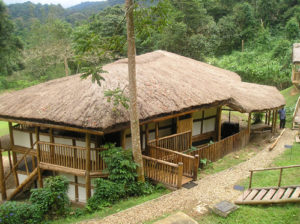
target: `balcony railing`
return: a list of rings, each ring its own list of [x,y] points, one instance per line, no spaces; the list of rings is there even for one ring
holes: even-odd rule
[[[62,144],[43,142],[38,142],[40,150],[40,162],[71,168],[82,170],[85,170],[87,161],[86,162],[87,148],[78,146],[73,146]],[[102,148],[90,148],[90,163],[91,171],[98,171],[105,170],[106,166],[101,156],[100,152],[106,150]]]

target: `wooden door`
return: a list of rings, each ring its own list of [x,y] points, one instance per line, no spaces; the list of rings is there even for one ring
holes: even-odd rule
[[[192,132],[193,122],[193,118],[191,117],[192,118],[188,118],[180,120],[181,119],[177,118],[177,133],[180,133],[190,131]]]

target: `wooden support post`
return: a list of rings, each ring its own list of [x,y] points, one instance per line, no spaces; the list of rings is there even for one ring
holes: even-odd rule
[[[155,122],[155,132],[156,146],[158,146],[159,131],[159,122]]]
[[[50,159],[51,163],[55,164],[54,163],[54,154],[55,154],[54,150],[54,146],[52,145],[50,145]],[[50,128],[49,132],[50,136],[50,143],[54,143],[53,128]]]
[[[149,137],[149,127],[147,123],[145,126],[145,142],[146,154],[148,157],[149,153],[149,149],[148,145]]]
[[[124,149],[126,149],[126,134],[125,130],[122,130],[121,133],[121,147]]]
[[[265,115],[265,124],[267,124],[268,120],[268,112],[266,110]]]
[[[140,138],[141,150],[144,151],[143,144],[144,146],[143,141],[144,141],[143,136],[143,132],[144,134],[143,129],[143,125],[140,125]]]
[[[201,127],[200,133],[203,134],[203,124],[204,126],[203,122],[204,124],[204,119],[205,113],[203,109],[202,114]]]
[[[34,148],[33,143],[33,135],[30,131],[30,146],[32,150]],[[36,166],[35,156],[32,156],[32,168],[33,170],[37,167]]]
[[[280,174],[278,183],[278,187],[282,186],[281,185],[282,176],[283,168],[280,169]]]
[[[251,129],[251,113],[249,113],[248,116],[248,131],[250,137]]]
[[[10,151],[12,151],[13,162],[12,169],[13,173],[16,186],[17,188],[19,185],[19,181],[17,171],[15,167],[15,165],[17,162],[17,155],[13,150],[14,144],[14,140],[12,124],[13,123],[9,122],[9,126],[10,142],[11,146],[10,147]]]
[[[252,185],[252,183],[253,171],[250,171],[250,178],[249,185],[249,189],[251,189]]]
[[[6,186],[4,178],[4,170],[2,157],[1,142],[0,140],[0,185],[2,200],[3,201],[7,199],[6,188]]]
[[[278,110],[275,110],[275,120],[274,131],[276,134],[277,130],[277,122],[278,114]]]
[[[271,111],[269,109],[268,114],[268,125],[270,125],[271,115]]]
[[[74,176],[75,188],[75,201],[78,202],[79,200],[79,196],[78,181],[78,177],[76,176]],[[78,169],[77,165],[78,163],[77,154],[77,150],[78,149],[74,148],[74,168],[77,168]],[[76,146],[76,139],[72,139],[72,145],[75,146]],[[96,147],[99,147],[99,143],[97,137],[99,136],[96,136]]]
[[[218,123],[217,128],[217,141],[220,141],[222,136],[221,135],[221,131],[222,119],[221,114],[222,116],[222,106],[218,108],[217,115],[217,125]]]
[[[273,110],[272,113],[272,133],[276,132],[275,131],[275,116],[276,118],[275,114],[275,110]]]
[[[38,143],[40,140],[40,127],[35,127],[36,143],[37,141],[36,145],[37,151],[37,169],[38,179],[39,187],[42,188],[43,186],[43,182],[41,172],[42,172],[40,168],[40,157],[41,159],[40,152],[40,145]]]
[[[199,155],[195,155],[194,163],[193,180],[196,181],[197,179],[198,172],[199,162]]]
[[[90,160],[90,134],[88,133],[86,133],[86,175],[85,173],[86,177],[86,199],[88,200],[91,196],[91,184],[90,171],[91,167]]]
[[[183,169],[183,164],[184,163],[180,162],[178,164],[178,175],[177,184],[177,188],[180,189],[182,185],[182,181]]]

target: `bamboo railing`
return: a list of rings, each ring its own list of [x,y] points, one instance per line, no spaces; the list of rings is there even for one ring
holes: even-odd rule
[[[163,148],[152,146],[150,146],[150,154],[149,156],[153,158],[177,164],[181,162],[183,163],[183,175],[190,177],[193,177],[196,181],[197,177],[199,159],[198,155],[193,156],[189,155]]]
[[[40,145],[40,162],[56,165],[82,170],[86,170],[86,148],[78,146],[73,146],[62,144],[44,142],[40,142],[36,143]],[[104,170],[106,167],[101,157],[100,152],[105,149],[99,148],[90,148],[90,161],[91,171],[97,171]]]
[[[146,176],[151,179],[164,184],[173,188],[181,188],[182,182],[183,169],[183,165],[182,163],[176,164],[161,160],[152,158],[147,156],[143,156],[143,163],[145,176]]]
[[[223,157],[229,153],[236,151],[244,147],[248,144],[250,135],[248,129],[244,129],[238,133],[223,139],[213,144],[209,144],[205,146],[198,147],[198,149],[190,152],[186,151],[188,155],[199,155],[199,159],[207,159],[213,162]]]
[[[154,146],[163,148],[168,149],[170,149],[174,151],[182,152],[188,150],[191,146],[192,142],[191,141],[191,135],[192,135],[191,131],[186,131],[188,132],[184,132],[156,139],[149,141],[148,144],[150,146]]]

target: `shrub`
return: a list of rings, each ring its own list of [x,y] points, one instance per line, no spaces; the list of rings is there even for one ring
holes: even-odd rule
[[[59,176],[53,176],[55,177],[50,177],[46,179],[45,180],[45,184],[44,188],[34,189],[32,191],[31,198],[30,196],[30,201],[37,206],[38,206],[38,209],[46,215],[52,217],[50,216],[59,215],[64,215],[68,211],[70,202],[69,201],[67,194],[68,186],[68,182],[65,177]]]
[[[107,150],[101,153],[106,164],[109,175],[108,180],[102,179],[96,179],[95,182],[96,185],[94,195],[88,200],[88,204],[87,209],[90,211],[100,209],[109,206],[123,198],[131,196],[139,196],[152,193],[155,188],[148,182],[143,183],[141,182],[137,182],[137,175],[136,171],[137,165],[132,158],[132,150],[125,150],[120,147],[117,147],[113,144],[108,144],[104,146]]]
[[[36,205],[32,204],[23,203],[19,203],[11,201],[9,201],[4,203],[4,204],[0,206],[0,223],[9,224],[23,223],[26,224],[28,223],[33,224],[37,224],[42,222],[43,218],[43,214]]]
[[[103,178],[99,178],[95,180],[96,188],[95,186],[95,191],[93,195],[88,201],[88,210],[95,210],[108,206],[124,197],[125,195],[124,185],[123,184],[115,183],[109,180],[101,179]]]

